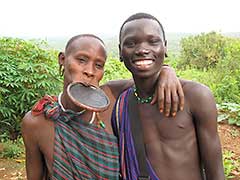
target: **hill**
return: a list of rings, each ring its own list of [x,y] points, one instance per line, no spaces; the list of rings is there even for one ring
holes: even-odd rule
[[[192,35],[198,35],[195,33],[167,33],[166,36],[166,38],[168,42],[168,51],[174,54],[178,54],[180,50],[180,43],[181,39]],[[105,36],[101,38],[104,40],[104,41],[106,45],[109,56],[116,58],[118,58],[118,37],[116,36]],[[66,44],[70,37],[51,37],[43,39],[46,40],[50,46],[60,51],[63,51]],[[229,33],[221,33],[225,36],[237,38],[240,38],[240,32],[233,32]]]

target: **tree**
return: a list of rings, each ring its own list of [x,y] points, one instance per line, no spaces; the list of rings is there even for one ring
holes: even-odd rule
[[[58,74],[56,59],[56,51],[50,49],[46,42],[42,41],[28,41],[20,39],[8,38],[1,38],[0,41],[0,134],[6,133],[5,134],[9,135],[10,139],[15,139],[19,135],[20,129],[20,122],[26,112],[29,111],[36,101],[46,93],[54,93],[59,91],[62,83],[60,83],[60,77]]]
[[[223,59],[225,56],[224,49],[226,45],[226,38],[220,34],[219,34],[215,32],[211,32],[206,34],[205,33],[199,34],[201,35],[192,36],[185,38],[182,39],[180,43],[181,45],[181,57],[182,61],[180,65],[182,67],[187,67],[185,66],[193,67],[199,69],[208,69],[216,66],[219,60]]]

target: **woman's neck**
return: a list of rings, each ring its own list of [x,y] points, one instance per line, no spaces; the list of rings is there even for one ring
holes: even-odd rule
[[[80,112],[84,111],[84,109],[74,104],[71,100],[67,94],[66,90],[65,92],[64,90],[62,94],[61,95],[60,93],[61,97],[59,97],[59,100],[64,109],[67,110],[67,109],[71,110],[75,112]]]

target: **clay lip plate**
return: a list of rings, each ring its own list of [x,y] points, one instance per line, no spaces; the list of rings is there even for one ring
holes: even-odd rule
[[[110,101],[106,94],[105,94],[103,90],[98,87],[96,87],[92,85],[87,85],[81,82],[75,82],[68,85],[67,90],[68,95],[70,98],[76,105],[88,110],[96,112],[100,112],[106,110],[108,107],[110,103]]]

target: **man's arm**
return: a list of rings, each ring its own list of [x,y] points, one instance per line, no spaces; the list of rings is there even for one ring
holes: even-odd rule
[[[184,96],[181,84],[180,83],[173,68],[167,66],[163,66],[159,77],[158,86],[156,89],[156,93],[152,102],[153,105],[156,101],[158,103],[160,112],[164,112],[167,117],[170,113],[174,116],[179,109],[182,110],[184,105]],[[130,80],[120,80],[110,81],[102,86],[102,88],[107,94],[109,96],[115,101],[120,94],[125,90],[130,87],[133,86],[134,82],[132,79]]]
[[[43,157],[39,147],[38,144],[37,131],[38,127],[39,129],[38,124],[36,120],[35,122],[31,115],[29,111],[29,113],[27,113],[23,119],[22,124],[22,134],[25,146],[26,158],[26,163],[27,179],[30,180],[42,180],[44,175],[43,161]]]
[[[205,86],[196,83],[196,84],[189,88],[191,92],[185,90],[185,96],[187,96],[187,99],[190,99],[190,107],[195,123],[195,127],[197,134],[197,138],[202,162],[204,167],[207,180],[224,180],[224,171],[222,161],[222,153],[220,141],[217,130],[217,113],[216,104],[213,96],[210,90]]]

